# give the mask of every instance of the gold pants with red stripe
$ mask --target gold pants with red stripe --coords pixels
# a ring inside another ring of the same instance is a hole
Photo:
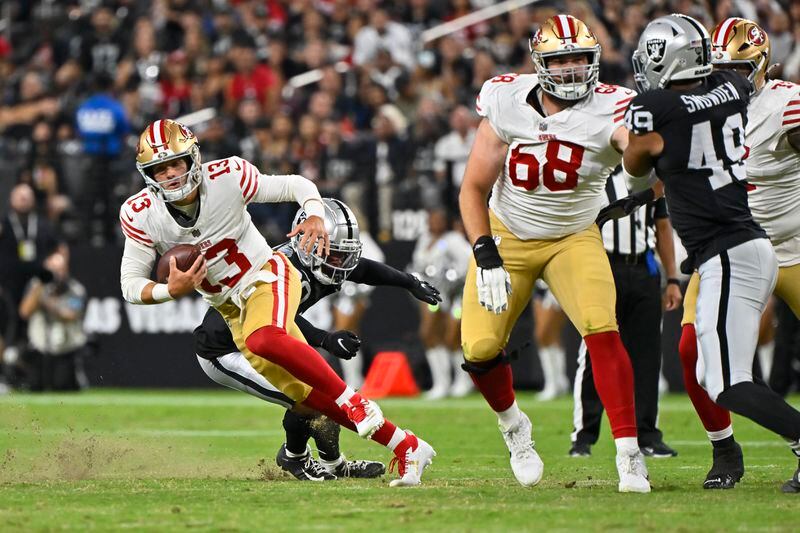
[[[311,387],[296,378],[285,369],[253,353],[247,348],[245,341],[252,333],[265,326],[273,326],[283,329],[294,338],[307,342],[295,322],[295,315],[299,305],[301,294],[300,274],[282,252],[276,252],[261,269],[276,274],[278,279],[271,283],[258,282],[254,292],[244,301],[242,309],[231,303],[222,304],[217,309],[227,322],[237,347],[255,370],[287,396],[296,402],[303,402],[311,391]]]
[[[479,305],[476,284],[476,266],[474,258],[470,259],[463,293],[461,334],[463,351],[467,362],[481,362],[495,358],[508,342],[512,329],[530,299],[535,281],[541,277],[546,282],[562,308],[582,336],[618,330],[616,319],[616,291],[613,276],[598,228],[593,224],[587,229],[558,239],[548,240],[520,240],[490,211],[491,234],[500,238],[498,249],[511,279],[512,290],[507,311],[497,315]]]
[[[800,317],[800,264],[795,265],[778,268],[778,279],[774,290],[774,294],[782,299],[792,310],[796,317]],[[681,325],[692,324],[695,322],[696,314],[696,306],[699,289],[699,276],[697,272],[694,272],[688,284],[684,298],[684,311]]]

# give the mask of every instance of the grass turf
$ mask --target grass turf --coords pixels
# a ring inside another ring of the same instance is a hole
[[[536,403],[530,394],[520,395],[520,404],[533,420],[536,446],[545,463],[545,477],[536,488],[524,489],[515,482],[508,466],[507,455],[493,415],[480,397],[432,402],[417,400],[385,400],[380,403],[389,418],[425,437],[439,453],[420,488],[389,489],[385,480],[345,480],[320,484],[302,483],[289,478],[274,466],[274,455],[283,440],[281,409],[238,393],[223,390],[182,392],[97,390],[77,395],[13,395],[0,398],[0,530],[172,530],[177,529],[245,531],[352,530],[476,531],[629,530],[678,531],[795,531],[799,495],[782,495],[779,485],[792,474],[797,463],[782,440],[743,419],[734,420],[737,438],[744,448],[747,474],[734,491],[704,491],[700,486],[710,462],[710,447],[686,397],[670,396],[663,400],[660,421],[667,442],[680,451],[677,458],[648,461],[654,492],[648,495],[617,494],[613,447],[607,425],[591,458],[567,458],[571,425],[571,400]],[[388,452],[343,430],[342,449],[350,457],[389,460]]]

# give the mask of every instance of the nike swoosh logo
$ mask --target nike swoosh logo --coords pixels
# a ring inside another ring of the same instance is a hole
[[[238,161],[236,161],[236,170],[239,171],[241,170],[241,167]]]
[[[477,243],[474,247],[475,250],[477,250],[484,246],[484,244],[482,243],[478,244]]]
[[[643,105],[630,105],[629,108],[629,109],[633,111],[644,108],[643,107]]]
[[[350,353],[350,349],[349,351],[344,345],[342,339],[337,339],[337,342],[342,349],[347,352]]]
[[[127,218],[130,222],[133,222],[134,221],[133,216],[132,218],[129,214],[125,213]]]

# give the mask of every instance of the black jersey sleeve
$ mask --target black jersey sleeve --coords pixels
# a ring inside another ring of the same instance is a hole
[[[228,327],[221,314],[215,308],[209,308],[204,317],[201,325],[196,328],[193,333],[196,354],[205,359],[211,359],[231,353],[237,352],[238,350]]]
[[[409,289],[413,287],[415,283],[414,277],[407,273],[403,272],[383,263],[364,258],[363,257],[348,278],[349,281],[374,286],[394,286]]]
[[[295,315],[295,323],[298,327],[310,346],[315,347],[321,347],[325,338],[328,334],[327,331],[317,328],[301,315]]]

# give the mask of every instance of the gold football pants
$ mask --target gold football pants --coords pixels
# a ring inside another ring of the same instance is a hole
[[[509,297],[509,308],[498,315],[481,307],[478,301],[476,282],[476,264],[474,258],[470,258],[463,298],[462,345],[466,360],[473,362],[492,360],[505,348],[512,329],[530,299],[536,278],[542,277],[581,336],[618,330],[615,314],[616,292],[610,265],[597,226],[593,224],[587,229],[560,239],[548,240],[521,240],[505,227],[490,210],[491,233],[499,240],[498,249],[511,279],[512,293]]]
[[[258,282],[254,291],[245,301],[241,309],[232,303],[221,304],[217,309],[225,319],[231,331],[236,346],[256,371],[287,396],[298,403],[306,399],[311,390],[308,385],[300,381],[283,368],[253,353],[247,348],[245,341],[252,333],[265,326],[275,326],[285,329],[289,335],[306,343],[304,336],[294,322],[301,295],[300,274],[282,253],[276,252],[261,269],[274,273],[278,279],[271,283]]]

